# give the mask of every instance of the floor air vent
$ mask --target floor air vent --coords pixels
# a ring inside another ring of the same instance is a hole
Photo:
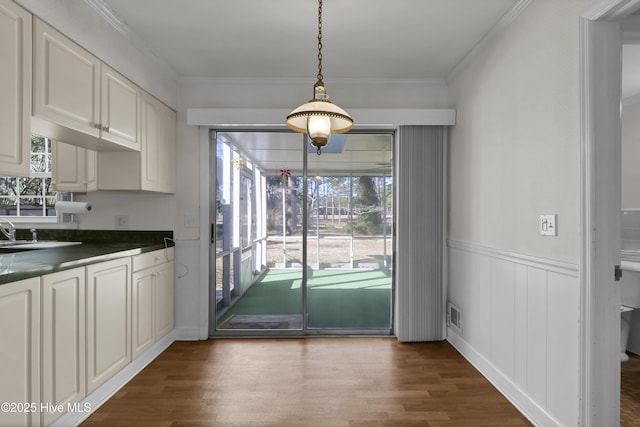
[[[460,334],[462,334],[462,311],[457,307],[451,303],[448,303],[447,310],[447,325],[451,327],[455,330]]]

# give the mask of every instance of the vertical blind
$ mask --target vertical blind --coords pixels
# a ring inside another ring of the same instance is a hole
[[[395,161],[396,199],[396,314],[396,335],[399,341],[435,341],[444,339],[444,318],[443,255],[444,232],[445,158],[446,128],[441,126],[400,126],[398,133]]]

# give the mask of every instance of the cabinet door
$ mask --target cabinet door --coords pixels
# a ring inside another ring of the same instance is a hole
[[[162,133],[162,145],[160,157],[161,161],[161,170],[160,181],[161,191],[167,193],[175,193],[176,155],[176,112],[163,105],[164,109],[164,118],[163,123],[164,129]]]
[[[159,191],[161,187],[161,144],[163,121],[161,103],[154,98],[144,93],[141,110],[141,189],[151,191]]]
[[[77,192],[97,191],[97,156],[95,151],[57,141],[52,146],[52,185],[56,191]]]
[[[9,0],[0,0],[0,59],[0,112],[0,176],[28,176],[30,163],[31,107],[32,45],[32,18],[30,14]]]
[[[140,91],[137,86],[103,63],[101,82],[101,115],[102,139],[114,142],[140,151],[139,135]]]
[[[97,156],[97,152],[93,150],[87,149],[85,150],[86,166],[86,191],[89,192],[98,190],[98,184],[97,163],[98,161]]]
[[[86,310],[87,314],[87,393],[91,392],[130,362],[131,358],[130,344],[131,314],[130,258],[125,258],[87,266]]]
[[[65,409],[68,403],[78,402],[85,397],[86,386],[85,381],[85,268],[77,268],[42,276],[42,402],[58,405],[63,405]],[[42,420],[44,425],[48,425],[63,413],[52,411],[42,413]]]
[[[39,278],[32,278],[12,283],[0,285],[0,358],[0,402],[27,403],[35,403],[37,408],[29,407],[25,410],[14,412],[4,412],[0,414],[0,426],[23,426],[40,425],[39,403],[41,402],[40,391],[40,282]]]
[[[82,133],[96,137],[100,135],[99,115],[100,103],[100,60],[42,21],[36,18],[34,24],[34,115]]]
[[[86,162],[86,149],[61,142],[54,142],[52,146],[52,184],[56,191],[81,192],[86,191],[86,171],[87,167]]]
[[[161,264],[156,269],[155,304],[155,332],[156,340],[170,332],[174,327],[174,261]]]
[[[135,358],[155,342],[154,327],[154,291],[156,279],[156,275],[155,268],[150,268],[133,273],[132,278],[132,358]]]

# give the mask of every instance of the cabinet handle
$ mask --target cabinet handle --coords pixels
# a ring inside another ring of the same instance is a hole
[[[94,122],[93,127],[97,129],[101,129],[101,125],[96,123],[95,124]]]
[[[103,126],[102,129],[104,132],[109,132],[109,126]]]

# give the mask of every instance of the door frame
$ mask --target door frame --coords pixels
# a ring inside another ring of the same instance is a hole
[[[620,415],[620,367],[619,352],[620,308],[620,288],[614,284],[613,266],[620,264],[621,226],[621,128],[620,117],[622,69],[621,64],[622,35],[620,21],[640,7],[640,0],[600,0],[579,17],[579,59],[581,200],[580,209],[580,394],[580,426],[618,425]]]
[[[201,277],[207,279],[202,282],[207,288],[206,295],[202,289],[201,300],[207,300],[207,307],[202,306],[202,313],[207,312],[207,337],[202,339],[217,337],[262,336],[278,337],[326,335],[337,336],[394,336],[395,302],[395,274],[393,274],[390,300],[390,328],[368,329],[358,329],[308,328],[307,313],[308,289],[306,285],[308,281],[308,271],[304,267],[301,271],[301,278],[304,285],[301,303],[303,318],[301,329],[284,329],[222,330],[217,328],[216,294],[211,289],[211,282],[215,275],[216,256],[214,234],[211,227],[216,221],[216,199],[209,189],[216,189],[217,147],[216,135],[220,132],[230,131],[237,132],[291,132],[288,128],[262,125],[240,126],[219,125],[219,126],[200,126],[201,135],[200,162],[201,176],[200,180],[201,218],[206,218],[207,222],[201,225],[201,262],[206,262],[206,273],[201,263]],[[305,263],[307,258],[307,238],[308,226],[307,222],[308,190],[308,161],[311,151],[303,149],[303,171],[302,218],[302,256]],[[363,127],[353,130],[351,134],[390,134],[394,158],[397,148],[398,128],[389,126],[376,126],[374,127]],[[393,207],[394,223],[395,229],[395,220],[396,204],[394,199]],[[306,145],[306,141],[301,134],[300,143]],[[395,237],[393,232],[391,236],[392,242]],[[207,213],[202,213],[204,207]],[[206,261],[203,259],[206,252]]]

